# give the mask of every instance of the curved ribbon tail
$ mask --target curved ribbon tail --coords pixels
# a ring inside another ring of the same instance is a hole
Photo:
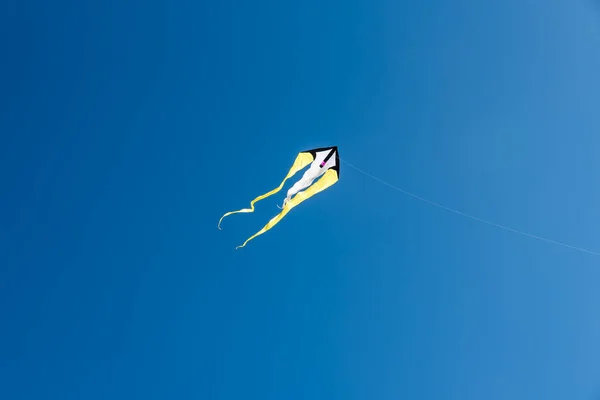
[[[263,228],[244,242],[241,246],[237,246],[236,249],[245,247],[248,242],[269,230],[277,224],[289,211],[309,198],[335,184],[338,180],[338,175],[336,171],[330,169],[315,183],[305,190],[297,194],[284,206],[282,211],[268,222]]]
[[[298,154],[294,163],[286,176],[283,180],[278,187],[254,199],[251,203],[250,208],[243,209],[235,211],[228,212],[223,215],[220,219],[218,225],[218,229],[221,230],[220,226],[223,219],[228,216],[233,214],[240,213],[247,213],[254,212],[254,204],[257,202],[275,194],[281,190],[287,180],[314,160],[312,154],[304,152]]]

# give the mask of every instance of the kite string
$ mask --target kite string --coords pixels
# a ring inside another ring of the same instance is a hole
[[[391,184],[371,174],[340,158],[340,161],[359,172],[375,180],[384,185],[413,198],[449,212],[456,214],[487,225],[525,236],[545,242],[557,245],[581,252],[597,256],[600,256],[600,253],[590,250],[578,247],[537,235],[526,232],[490,221],[468,214],[422,197],[402,189]]]

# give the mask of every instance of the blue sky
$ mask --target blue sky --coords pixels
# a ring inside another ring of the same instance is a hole
[[[420,4],[393,1],[195,2],[155,1],[9,2],[1,5],[0,150],[0,397],[8,399],[399,399],[593,399],[600,395],[600,291],[600,258],[534,240],[469,220],[407,197],[351,169],[342,167],[340,183],[296,208],[278,226],[239,251],[233,249],[276,214],[283,195],[259,203],[255,214],[229,217],[219,232],[215,226],[223,212],[248,206],[249,200],[279,184],[298,151],[337,144],[344,159],[403,189],[491,221],[600,252],[600,157],[600,8],[592,1],[436,1]]]

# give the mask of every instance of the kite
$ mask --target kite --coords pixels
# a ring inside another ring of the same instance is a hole
[[[264,199],[277,193],[282,189],[286,181],[298,172],[310,164],[310,166],[304,173],[301,179],[296,182],[288,191],[283,203],[280,213],[274,217],[259,231],[248,239],[240,246],[235,249],[243,247],[251,240],[267,231],[277,224],[290,211],[299,204],[318,193],[328,188],[337,182],[339,178],[339,156],[337,146],[336,146],[303,151],[298,154],[295,161],[286,176],[278,187],[252,200],[249,208],[228,212],[221,217],[218,226],[219,230],[222,220],[226,217],[233,214],[254,212],[254,204],[259,201]],[[317,182],[313,183],[318,177],[322,177]]]

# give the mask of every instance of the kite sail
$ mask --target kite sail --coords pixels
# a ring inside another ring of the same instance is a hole
[[[295,161],[286,176],[278,187],[252,200],[249,208],[229,212],[223,215],[219,221],[218,226],[220,230],[221,221],[228,216],[237,213],[246,213],[253,212],[255,203],[279,192],[283,187],[286,181],[298,172],[310,164],[310,166],[304,173],[301,179],[296,182],[288,191],[283,203],[282,210],[278,215],[274,217],[259,231],[244,242],[239,248],[243,247],[251,240],[267,231],[277,224],[290,210],[309,198],[335,184],[339,178],[339,156],[337,147],[334,146],[304,151],[298,154]],[[318,177],[322,177],[317,182],[313,183]]]

